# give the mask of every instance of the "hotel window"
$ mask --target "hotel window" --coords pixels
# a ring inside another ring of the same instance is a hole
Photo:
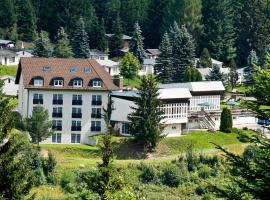
[[[128,123],[123,123],[122,126],[122,134],[126,134],[131,135],[131,131],[130,124]]]
[[[52,120],[52,126],[53,130],[62,131],[62,120]]]
[[[55,79],[54,82],[54,86],[57,87],[62,87],[63,85],[63,80],[59,79]]]
[[[91,121],[91,131],[96,132],[101,132],[101,122],[99,121]]]
[[[33,97],[33,104],[43,104],[43,94],[34,94]]]
[[[72,118],[82,118],[82,115],[81,108],[72,108]]]
[[[53,133],[52,136],[52,143],[61,143],[61,133]]]
[[[34,79],[34,86],[43,86],[43,80],[41,79]]]
[[[71,143],[80,143],[81,137],[81,135],[80,134],[76,134],[72,133],[71,136]]]
[[[92,83],[92,87],[101,87],[102,85],[102,84],[101,80],[94,80]]]
[[[53,104],[56,105],[62,105],[63,103],[63,94],[53,94]]]
[[[102,96],[100,95],[92,95],[92,105],[102,105]]]
[[[73,95],[72,104],[73,105],[82,105],[82,95]]]
[[[81,83],[83,83],[82,80],[78,79],[74,79],[76,80],[73,80],[73,87],[82,87],[83,84]]]
[[[71,131],[81,131],[81,121],[74,121],[76,120],[72,121]]]
[[[92,108],[91,118],[101,118],[101,108]]]
[[[62,118],[62,107],[54,107],[53,110],[52,117],[55,118]]]

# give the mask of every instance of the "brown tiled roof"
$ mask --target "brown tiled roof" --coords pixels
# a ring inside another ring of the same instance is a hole
[[[119,88],[113,83],[112,78],[106,70],[94,60],[81,59],[77,59],[51,58],[21,58],[18,71],[17,70],[16,82],[18,85],[21,74],[23,78],[23,84],[25,88],[39,88],[50,89],[55,88],[59,89],[94,90],[119,90]],[[83,88],[75,88],[68,83],[74,78],[81,78],[83,81]],[[51,84],[53,79],[57,77],[60,77],[64,79],[64,86],[59,88],[60,87],[55,87]],[[44,82],[42,87],[37,87],[32,84],[33,77],[42,77]],[[102,79],[102,87],[90,87],[90,81],[96,79]],[[76,67],[78,72],[70,72],[70,67]],[[91,73],[86,73],[84,67],[91,68]],[[48,70],[43,70],[46,65]]]

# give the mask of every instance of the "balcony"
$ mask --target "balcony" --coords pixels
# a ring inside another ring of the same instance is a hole
[[[82,100],[72,100],[72,105],[82,105]]]
[[[52,129],[56,131],[62,131],[62,126],[52,126]]]
[[[71,126],[71,131],[81,131],[81,126]]]
[[[52,113],[52,117],[55,118],[62,118],[62,113]]]
[[[82,113],[72,113],[72,118],[82,118]]]
[[[101,127],[91,127],[91,131],[94,132],[100,132],[101,131]]]
[[[163,104],[160,108],[162,111],[163,112],[162,117],[163,117],[162,122],[166,124],[181,123],[186,123],[188,120],[188,104],[186,103],[175,103],[171,104]]]
[[[102,101],[92,101],[92,105],[94,105],[98,106],[102,105]]]
[[[33,104],[43,104],[43,99],[33,99]]]
[[[62,100],[57,99],[53,99],[53,105],[63,105],[63,100],[61,99]]]
[[[101,113],[92,113],[91,116],[91,118],[101,119],[102,116]]]

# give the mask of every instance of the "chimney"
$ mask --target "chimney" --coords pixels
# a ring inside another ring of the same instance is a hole
[[[121,91],[123,88],[123,78],[121,77],[113,77],[113,83],[120,88]]]

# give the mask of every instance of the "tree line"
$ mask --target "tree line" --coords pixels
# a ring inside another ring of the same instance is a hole
[[[145,38],[145,46],[149,48],[157,48],[159,45],[165,32],[173,25],[174,21],[180,26],[185,25],[188,32],[194,37],[195,51],[196,55],[199,56],[203,48],[207,48],[213,57],[224,62],[228,62],[234,58],[238,64],[246,64],[246,59],[251,50],[256,51],[261,61],[265,57],[264,53],[270,42],[270,17],[270,2],[266,0],[241,0],[237,1],[229,0],[148,0],[106,0],[102,1],[94,0],[29,0],[3,0],[0,7],[0,37],[10,39],[28,41],[34,41],[42,30],[49,33],[49,36],[52,41],[57,41],[58,30],[63,27],[71,39],[76,32],[76,22],[82,17],[85,23],[85,30],[88,36],[88,42],[91,48],[97,48],[101,50],[104,43],[103,37],[105,33],[124,34],[132,35],[134,25],[137,21],[142,28],[142,33]]]

